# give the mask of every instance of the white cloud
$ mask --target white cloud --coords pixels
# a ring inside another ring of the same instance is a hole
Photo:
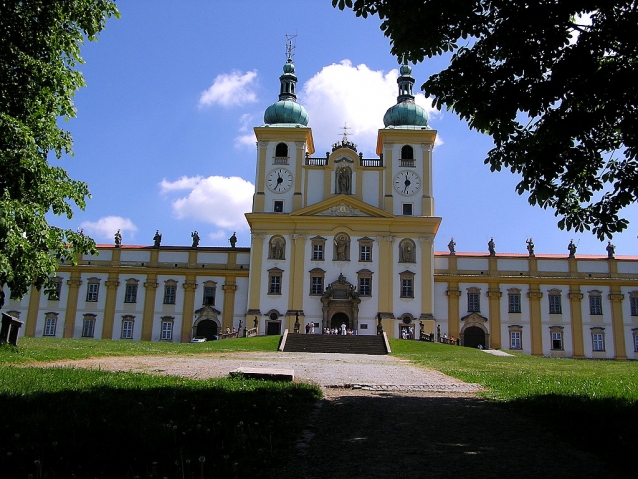
[[[90,236],[94,236],[100,238],[107,238],[112,239],[115,233],[119,228],[123,237],[123,241],[124,241],[128,231],[131,235],[131,238],[133,238],[138,229],[130,219],[117,216],[108,216],[101,218],[95,222],[85,221],[79,226]]]
[[[173,182],[163,180],[160,184],[162,194],[177,191],[189,190],[186,196],[172,200],[172,208],[174,216],[179,219],[190,218],[214,225],[224,230],[247,230],[248,226],[243,214],[252,209],[253,184],[239,177],[231,177],[211,176],[206,178],[199,176],[196,177],[183,177]]]
[[[254,133],[250,133],[245,135],[236,136],[234,144],[235,148],[248,148],[255,149],[256,139]]]
[[[383,127],[383,117],[388,108],[395,104],[398,93],[397,80],[399,74],[397,68],[387,72],[371,70],[364,64],[354,67],[348,59],[338,64],[327,66],[305,83],[299,101],[308,111],[313,132],[315,145],[326,148],[340,140],[343,134],[342,127],[347,124],[350,140],[358,145],[358,150],[369,156],[375,155],[377,131]],[[432,106],[431,101],[420,94],[415,94],[415,101],[431,115],[438,113]]]
[[[218,104],[222,106],[227,107],[257,102],[256,93],[252,90],[253,82],[257,75],[257,71],[251,71],[244,73],[240,71],[233,71],[228,74],[219,74],[214,80],[212,85],[200,95],[199,104],[200,107],[209,106],[213,104]]]

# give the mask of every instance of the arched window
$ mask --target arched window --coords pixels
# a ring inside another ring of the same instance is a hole
[[[277,157],[288,157],[288,145],[284,143],[280,143],[276,145],[275,156]]]
[[[407,159],[411,160],[414,159],[414,152],[412,146],[408,145],[404,145],[401,150],[401,159],[405,160]]]

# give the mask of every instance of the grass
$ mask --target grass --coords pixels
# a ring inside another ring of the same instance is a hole
[[[14,364],[38,361],[45,362],[66,359],[82,359],[91,357],[110,356],[178,355],[183,356],[198,354],[251,351],[273,351],[277,349],[280,336],[261,336],[250,338],[236,338],[219,341],[213,341],[202,343],[183,343],[107,340],[40,338],[20,338],[17,349],[6,344],[0,347],[0,364],[10,363]]]
[[[189,355],[243,351],[275,351],[280,337],[273,336],[192,344],[21,338],[19,347],[0,346],[0,469],[10,477],[94,477],[151,478],[266,477],[288,452],[320,392],[317,388],[298,384],[223,379],[202,381],[137,374],[75,369],[44,369],[29,367],[29,362],[104,356],[141,355]],[[477,350],[416,341],[390,340],[393,354],[460,379],[485,386],[484,397],[531,418],[565,440],[632,474],[630,458],[638,453],[638,362],[624,362],[538,358],[516,353],[511,357],[498,357]]]
[[[393,354],[468,382],[477,383],[487,388],[483,396],[533,419],[557,435],[581,449],[598,455],[602,459],[633,476],[632,463],[626,459],[638,455],[638,362],[627,362],[541,358],[512,352],[513,357],[498,357],[478,350],[433,343],[397,340],[390,340]]]
[[[96,370],[57,368],[45,369],[14,364],[38,360],[50,360],[110,355],[173,354],[194,354],[231,351],[276,350],[279,337],[230,340],[199,344],[171,345],[135,342],[21,339],[19,348],[0,346],[0,466],[4,477],[51,478],[55,477],[152,478],[266,477],[273,465],[280,463],[305,424],[309,413],[321,393],[317,387],[302,384],[238,379],[192,380],[182,378],[129,373],[112,373]]]

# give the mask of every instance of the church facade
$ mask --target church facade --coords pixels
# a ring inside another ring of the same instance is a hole
[[[255,191],[251,213],[245,214],[251,230],[251,248],[232,247],[160,246],[99,245],[99,256],[82,256],[77,266],[61,264],[55,280],[56,290],[47,294],[34,289],[20,301],[8,300],[4,310],[25,323],[20,333],[27,336],[187,342],[195,336],[213,337],[227,330],[256,329],[257,334],[281,334],[284,330],[304,332],[308,324],[318,333],[343,326],[355,334],[376,334],[379,325],[389,337],[419,339],[423,334],[472,347],[511,349],[540,356],[620,359],[638,359],[638,260],[629,257],[565,255],[535,255],[531,244],[527,255],[469,254],[456,252],[452,242],[447,253],[434,253],[434,239],[442,218],[435,216],[432,179],[432,152],[437,132],[428,127],[426,112],[414,103],[412,70],[406,64],[400,68],[398,101],[384,116],[384,128],[379,130],[375,158],[364,158],[346,135],[324,155],[317,155],[307,113],[296,100],[297,77],[290,57],[280,78],[280,99],[266,110],[263,125],[254,129],[257,141]]]

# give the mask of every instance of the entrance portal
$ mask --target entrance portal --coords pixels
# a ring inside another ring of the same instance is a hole
[[[218,332],[218,328],[216,322],[212,320],[203,320],[198,323],[196,330],[196,336],[205,336],[208,341],[212,340],[217,339],[216,337]]]
[[[345,323],[346,329],[351,329],[349,317],[344,313],[339,312],[334,314],[331,319],[330,323],[330,327],[339,331],[339,334],[341,334],[341,325]]]
[[[486,340],[484,331],[481,328],[474,326],[465,329],[464,334],[464,346],[468,347],[477,348],[480,344],[484,349],[486,346]]]
[[[281,321],[267,321],[266,326],[266,335],[280,335],[281,333]]]

